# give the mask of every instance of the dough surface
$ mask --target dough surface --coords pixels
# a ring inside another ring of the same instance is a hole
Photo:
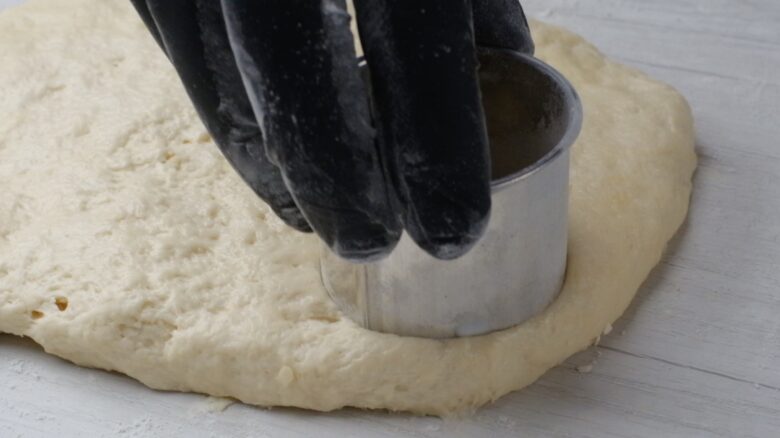
[[[562,71],[579,90],[585,106],[584,131],[572,154],[570,257],[567,282],[561,296],[545,313],[513,329],[481,337],[441,341],[405,338],[365,331],[341,316],[319,283],[317,239],[287,230],[229,168],[197,119],[176,76],[125,0],[35,0],[0,15],[0,239],[0,331],[33,338],[49,352],[81,365],[123,372],[154,388],[231,396],[247,403],[329,410],[350,406],[442,415],[477,407],[527,385],[572,354],[587,347],[628,305],[686,215],[695,164],[693,122],[688,105],[678,93],[638,72],[606,60],[592,45],[564,30],[537,22],[533,25],[539,56]]]

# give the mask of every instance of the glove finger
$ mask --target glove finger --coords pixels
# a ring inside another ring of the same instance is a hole
[[[535,48],[526,17],[519,0],[471,0],[473,5],[475,34],[477,45],[482,46],[515,50],[532,56]]]
[[[481,236],[488,221],[491,203],[489,149],[479,87],[471,5],[469,0],[430,0],[421,6],[419,0],[355,0],[361,38],[371,72],[373,92],[378,116],[382,151],[394,176],[395,193],[404,207],[404,224],[411,237],[425,250],[437,258],[448,259],[459,257],[471,248]]]
[[[219,2],[204,0],[147,0],[149,14],[153,19],[165,48],[201,118],[226,158],[257,195],[268,203],[277,215],[289,225],[301,231],[310,231],[310,227],[287,190],[279,170],[266,156],[262,133],[256,120],[230,48]]]
[[[368,260],[380,257],[392,250],[400,236],[400,223],[388,199],[388,191],[375,143],[375,134],[371,124],[367,91],[360,78],[345,0],[314,1],[310,0],[224,0],[222,4],[234,53],[265,136],[268,154],[281,168],[287,185],[312,227],[335,252],[348,259]]]
[[[164,45],[161,36],[152,16],[149,10],[146,0],[131,0],[131,2],[144,23],[160,47],[165,51]]]

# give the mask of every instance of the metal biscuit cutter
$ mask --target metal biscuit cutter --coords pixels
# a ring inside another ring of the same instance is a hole
[[[448,338],[480,335],[515,326],[542,312],[557,296],[563,284],[566,269],[570,148],[579,134],[582,122],[582,106],[577,94],[568,81],[553,68],[534,57],[507,50],[480,49],[480,79],[491,144],[493,172],[493,208],[490,223],[482,240],[465,256],[453,261],[439,261],[423,252],[406,234],[389,258],[371,264],[352,264],[323,249],[321,267],[323,283],[332,298],[345,314],[365,328],[399,335],[432,338]]]

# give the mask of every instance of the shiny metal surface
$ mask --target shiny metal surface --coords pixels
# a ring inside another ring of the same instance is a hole
[[[437,260],[420,250],[406,234],[389,258],[371,264],[355,265],[340,259],[324,248],[321,263],[323,281],[332,298],[349,317],[368,329],[408,336],[443,338],[480,335],[519,324],[544,310],[558,294],[565,276],[567,250],[569,150],[580,131],[582,116],[581,104],[574,89],[559,73],[539,60],[510,51],[482,49],[480,53],[482,89],[490,136],[493,161],[493,206],[490,224],[482,240],[465,257],[452,261]]]

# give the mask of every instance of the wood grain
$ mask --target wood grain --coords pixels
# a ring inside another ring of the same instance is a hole
[[[263,410],[235,404],[224,412],[211,412],[203,396],[153,392],[127,378],[98,371],[80,369],[45,355],[29,342],[0,335],[0,437],[75,436],[267,436],[380,437],[403,436],[436,437],[480,436],[641,437],[673,436],[773,437],[780,431],[780,198],[777,184],[780,174],[780,4],[777,0],[523,0],[529,15],[568,27],[598,45],[607,55],[643,70],[677,87],[690,101],[697,119],[698,150],[701,157],[690,219],[671,246],[667,256],[647,281],[634,305],[598,347],[573,358],[524,391],[509,396],[469,418],[444,420],[348,410],[324,415],[289,409]],[[575,369],[589,364],[594,367],[585,375]],[[0,7],[14,2],[0,0]]]

